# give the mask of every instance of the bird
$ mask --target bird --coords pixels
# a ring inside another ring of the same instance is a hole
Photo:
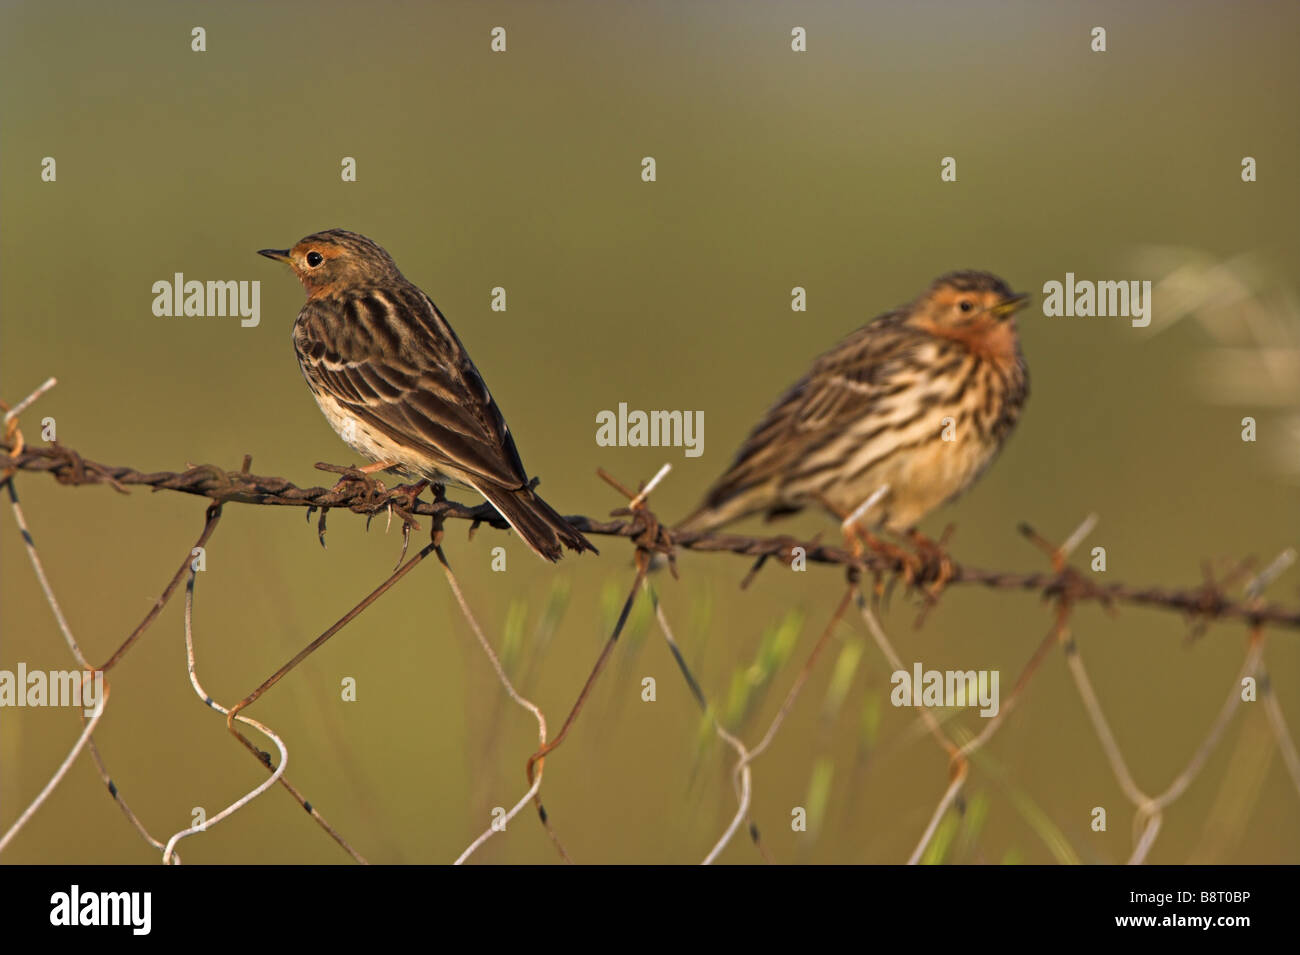
[[[941,275],[910,303],[877,316],[816,359],[807,374],[780,396],[749,434],[726,471],[711,486],[698,508],[675,526],[674,533],[706,533],[762,511],[769,520],[818,504],[843,521],[852,516],[854,527],[878,528],[924,541],[915,526],[924,516],[969,488],[991,463],[1016,425],[1029,393],[1028,369],[1019,344],[1014,316],[1029,300],[988,271],[961,270]],[[855,515],[875,495],[877,500]]]
[[[289,265],[308,295],[292,327],[292,340],[301,371],[327,421],[349,446],[373,462],[361,471],[390,470],[441,485],[470,488],[488,501],[535,554],[554,563],[566,548],[576,552],[597,551],[583,535],[535,493],[508,427],[482,376],[448,322],[427,294],[403,276],[387,251],[363,234],[334,228],[306,236],[289,249],[262,249],[258,254]]]

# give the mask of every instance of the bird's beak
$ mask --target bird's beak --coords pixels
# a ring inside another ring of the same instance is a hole
[[[258,251],[259,255],[275,260],[287,263],[291,262],[290,255],[290,250],[263,249]]]
[[[995,316],[1001,319],[1008,318],[1028,304],[1030,296],[1025,293],[1016,293],[996,304],[991,310]]]

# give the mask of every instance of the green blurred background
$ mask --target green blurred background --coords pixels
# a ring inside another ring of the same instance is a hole
[[[52,374],[60,383],[24,417],[29,441],[53,415],[60,441],[96,461],[164,471],[204,462],[322,484],[312,462],[354,460],[317,411],[296,367],[288,332],[304,294],[286,270],[253,254],[335,226],[372,235],[447,314],[486,377],[545,496],[563,512],[601,516],[620,503],[595,468],[632,483],[674,465],[652,504],[673,520],[693,505],[765,406],[837,338],[953,267],[989,268],[1037,297],[1052,278],[1158,279],[1131,266],[1141,248],[1178,245],[1222,259],[1247,251],[1280,272],[1297,262],[1297,6],[1280,3],[551,4],[105,3],[6,3],[0,13],[0,397],[14,403]],[[1195,586],[1204,561],[1271,556],[1295,543],[1300,516],[1294,477],[1277,469],[1277,407],[1239,407],[1206,399],[1204,328],[1170,320],[1158,301],[1150,330],[1116,319],[1047,319],[1034,307],[1020,320],[1033,394],[1011,444],[975,490],[925,523],[933,535],[955,520],[954,557],[975,567],[1038,570],[1044,561],[1014,530],[1023,519],[1059,540],[1094,510],[1111,581]],[[291,781],[373,862],[448,862],[522,793],[536,726],[501,690],[435,566],[427,562],[250,710],[287,740]],[[642,607],[565,746],[548,763],[543,797],[575,861],[686,862],[703,858],[734,812],[730,753],[713,740]],[[900,862],[910,853],[946,785],[946,760],[911,712],[889,706],[889,668],[850,616],[755,772],[754,815],[778,861]],[[199,674],[216,700],[238,700],[386,577],[398,555],[400,535],[335,512],[324,551],[298,510],[228,505],[195,591]],[[1132,817],[1057,651],[971,773],[967,817],[943,858],[959,862],[1124,861]],[[112,700],[96,737],[117,785],[146,826],[163,840],[265,778],[188,686],[179,598],[111,675]],[[555,732],[586,677],[632,576],[626,544],[599,540],[603,554],[545,567],[511,535],[451,527],[448,551],[485,630]],[[681,581],[654,580],[703,688],[751,745],[765,730],[843,587],[838,571],[768,569],[742,594],[743,558],[684,554]],[[17,486],[69,623],[91,659],[104,660],[143,616],[203,525],[203,501],[176,494],[66,488],[29,474]],[[1217,624],[1189,647],[1184,622],[1168,612],[1077,613],[1074,634],[1137,783],[1156,794],[1185,766],[1230,690],[1244,654],[1244,628]],[[1258,705],[1244,706],[1188,793],[1168,811],[1152,862],[1300,862],[1300,805]],[[1004,696],[1051,620],[1033,595],[955,588],[918,632],[915,605],[896,597],[883,619],[905,661],[936,668],[1000,668]],[[0,862],[155,862],[82,758]],[[278,789],[180,849],[188,863],[348,861],[345,855]],[[66,668],[72,664],[7,514],[0,518],[0,668]],[[0,829],[42,788],[80,729],[68,710],[0,713]],[[705,411],[705,453],[595,445],[595,414],[619,405]],[[261,280],[261,323],[153,316],[151,284],[180,272],[193,279]],[[554,862],[557,854],[529,809],[480,851],[477,862]],[[1300,657],[1294,632],[1275,633],[1266,658],[1293,733],[1300,729]],[[829,521],[807,513],[782,529],[833,535]],[[742,831],[721,859],[759,860]],[[1239,440],[1244,414],[1260,418],[1259,442]],[[1089,52],[1089,29],[1107,27],[1109,52]],[[791,807],[810,808],[809,832],[790,831]],[[1243,155],[1259,159],[1259,182],[1240,182]],[[508,53],[489,52],[491,27],[507,28]],[[939,182],[941,157],[957,158],[958,182]],[[1109,809],[1109,831],[1089,831],[1092,807]],[[508,572],[488,571],[495,545],[508,549]],[[808,30],[808,53],[789,50],[794,25]],[[808,312],[789,310],[794,285],[808,289]],[[658,182],[641,182],[641,157],[656,157]],[[57,183],[39,180],[43,156],[57,158]],[[340,181],[342,157],[357,158],[358,182]],[[507,288],[508,312],[489,309],[493,286]],[[1272,595],[1295,603],[1294,569]],[[206,28],[207,52],[190,51],[192,27]],[[343,678],[357,679],[358,702],[340,701]],[[657,678],[657,702],[640,701],[645,676]]]

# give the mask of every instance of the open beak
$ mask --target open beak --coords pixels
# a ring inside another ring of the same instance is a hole
[[[1000,319],[1006,319],[1027,305],[1031,297],[1026,293],[1016,293],[1000,302],[991,309],[992,313]]]
[[[290,254],[290,250],[263,249],[258,251],[259,255],[275,260],[287,263],[291,263]]]

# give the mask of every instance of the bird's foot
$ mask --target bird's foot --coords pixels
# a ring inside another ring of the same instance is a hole
[[[431,483],[427,480],[421,480],[411,484],[395,487],[390,494],[387,508],[389,524],[386,530],[390,527],[393,513],[397,514],[402,520],[402,548],[395,568],[401,566],[407,553],[412,530],[420,530],[420,525],[413,514],[418,497]],[[367,519],[367,530],[371,519]]]
[[[922,592],[925,606],[916,622],[918,628],[928,613],[936,604],[940,595],[955,575],[954,565],[946,550],[946,546],[955,527],[950,523],[936,542],[913,528],[905,534],[915,550],[908,555],[904,576],[908,586],[917,588]]]
[[[319,507],[320,513],[317,530],[321,546],[325,548],[326,515],[331,506],[346,506],[355,512],[374,514],[388,503],[390,494],[385,485],[373,475],[394,466],[393,462],[379,462],[359,467],[351,465],[345,466],[317,462],[315,467],[319,470],[340,475],[338,481],[322,497],[324,503],[308,507],[307,518]]]
[[[904,577],[908,573],[907,569],[914,558],[907,550],[875,535],[863,525],[846,521],[841,525],[847,547],[855,559],[860,562],[869,553],[881,558],[885,566],[878,562],[871,563],[867,568],[872,574],[874,583],[872,588],[873,600],[876,605],[886,604],[898,574],[888,571],[889,567],[903,567]]]
[[[936,595],[955,575],[953,564],[946,550],[946,545],[952,534],[955,525],[949,524],[937,541],[922,534],[914,528],[907,532],[907,537],[915,549],[912,557],[916,567],[915,582],[923,583],[932,594]]]

